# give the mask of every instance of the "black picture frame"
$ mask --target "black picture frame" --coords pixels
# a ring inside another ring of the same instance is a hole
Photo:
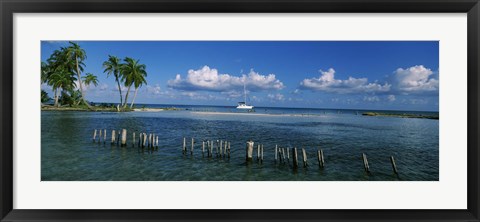
[[[1,106],[0,161],[0,215],[1,221],[150,221],[224,221],[228,220],[243,221],[376,221],[480,221],[479,211],[479,159],[480,137],[478,133],[479,90],[480,80],[478,76],[480,72],[479,44],[480,8],[479,0],[328,0],[179,0],[81,0],[0,0],[1,20],[1,37],[0,46],[1,50],[0,71],[1,92],[0,101]],[[468,155],[468,209],[464,210],[271,210],[29,210],[13,209],[13,130],[13,84],[13,13],[85,13],[171,13],[175,12],[212,13],[281,13],[289,12],[306,13],[462,13],[467,13],[468,27]]]

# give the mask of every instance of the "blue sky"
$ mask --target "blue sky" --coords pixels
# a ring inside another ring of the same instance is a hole
[[[438,111],[439,96],[439,43],[435,41],[78,41],[87,54],[85,73],[92,73],[98,76],[99,85],[86,87],[87,100],[95,102],[119,102],[118,88],[112,76],[108,77],[103,71],[102,63],[108,59],[108,55],[114,55],[120,58],[129,57],[137,59],[147,67],[147,85],[140,87],[135,103],[211,105],[235,106],[238,101],[243,101],[243,83],[248,91],[247,103],[258,106],[324,108]],[[44,62],[55,49],[68,45],[66,41],[41,41],[41,58]],[[49,95],[53,95],[49,87],[42,85]]]

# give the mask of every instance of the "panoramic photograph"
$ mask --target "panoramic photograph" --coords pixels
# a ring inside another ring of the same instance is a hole
[[[40,80],[41,88],[41,181],[353,181],[439,181],[439,41],[100,41],[46,40],[41,42]]]

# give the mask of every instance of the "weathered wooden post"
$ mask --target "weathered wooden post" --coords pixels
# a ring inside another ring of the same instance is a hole
[[[222,152],[223,148],[223,142],[224,141],[220,140],[219,151],[219,156],[222,157],[222,156],[223,150]]]
[[[319,167],[322,167],[321,160],[321,155],[320,150],[317,150],[317,155],[318,163]]]
[[[288,152],[288,148],[286,148],[287,153],[286,151],[287,155],[287,162],[289,162],[289,157],[290,157],[289,153],[291,152]]]
[[[306,152],[304,148],[302,148],[303,159],[303,163],[304,167],[307,167],[308,163],[307,162],[307,157]]]
[[[229,142],[225,141],[224,144],[224,157],[228,156],[227,155],[227,151],[228,145]]]
[[[230,147],[231,143],[229,141],[228,143],[228,158],[230,158],[231,149],[231,145]]]
[[[395,174],[399,174],[398,173],[395,161],[393,156],[390,156],[390,158],[393,170]]]
[[[322,149],[320,149],[321,161],[321,166],[324,167],[324,161],[325,163],[324,158],[324,154]]]
[[[156,149],[160,148],[159,147],[159,136],[156,136]]]
[[[282,163],[283,162],[282,157],[282,148],[278,148],[278,158],[280,163]]]
[[[263,164],[263,159],[264,155],[263,157],[264,151],[263,153],[264,149],[264,145],[262,143],[261,148],[261,156],[260,160]]]
[[[219,153],[219,146],[220,142],[221,141],[217,140],[216,147],[216,157],[218,157]]]
[[[104,136],[103,141],[105,145],[106,142],[106,138],[107,136],[106,129],[104,129]]]
[[[111,141],[112,146],[115,142],[116,135],[115,130],[112,130],[112,133],[111,136],[112,134]]]
[[[141,146],[142,140],[143,142],[143,138],[142,135],[143,137],[142,133],[139,133],[138,147],[140,148]]]
[[[250,140],[246,142],[246,159],[247,161],[251,161],[253,156],[254,142],[251,140]]]
[[[210,157],[213,157],[213,151],[214,141],[212,141],[214,140],[210,141]]]
[[[364,168],[366,172],[369,172],[369,166],[366,154],[362,153],[363,162],[364,164]]]
[[[93,142],[97,141],[96,140],[97,129],[94,130],[93,138]]]
[[[205,146],[205,141],[202,141],[202,158],[204,156]]]
[[[145,147],[147,144],[146,145],[147,141],[147,134],[145,133],[143,133],[143,137],[142,135],[143,139],[142,148],[146,148]]]
[[[99,136],[98,143],[100,143],[102,138],[102,131],[100,128],[99,132]]]
[[[282,148],[282,161],[285,162],[285,151],[287,151],[288,153],[287,148]]]
[[[194,138],[191,138],[191,153],[190,151],[191,155],[193,155],[194,147]]]
[[[293,167],[296,168],[298,167],[298,159],[297,152],[297,148],[295,147],[296,148],[292,148],[292,153]]]
[[[261,146],[259,143],[257,146],[257,161],[260,161],[260,150]]]
[[[124,146],[126,146],[127,135],[127,131],[126,129],[122,129],[121,138],[121,144],[122,148]]]
[[[184,136],[183,141],[182,153],[185,154],[186,150],[186,139]]]

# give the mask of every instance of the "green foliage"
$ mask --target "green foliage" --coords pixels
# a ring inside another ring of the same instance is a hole
[[[48,93],[46,91],[42,90],[41,91],[41,103],[46,103],[52,100],[48,95]]]

